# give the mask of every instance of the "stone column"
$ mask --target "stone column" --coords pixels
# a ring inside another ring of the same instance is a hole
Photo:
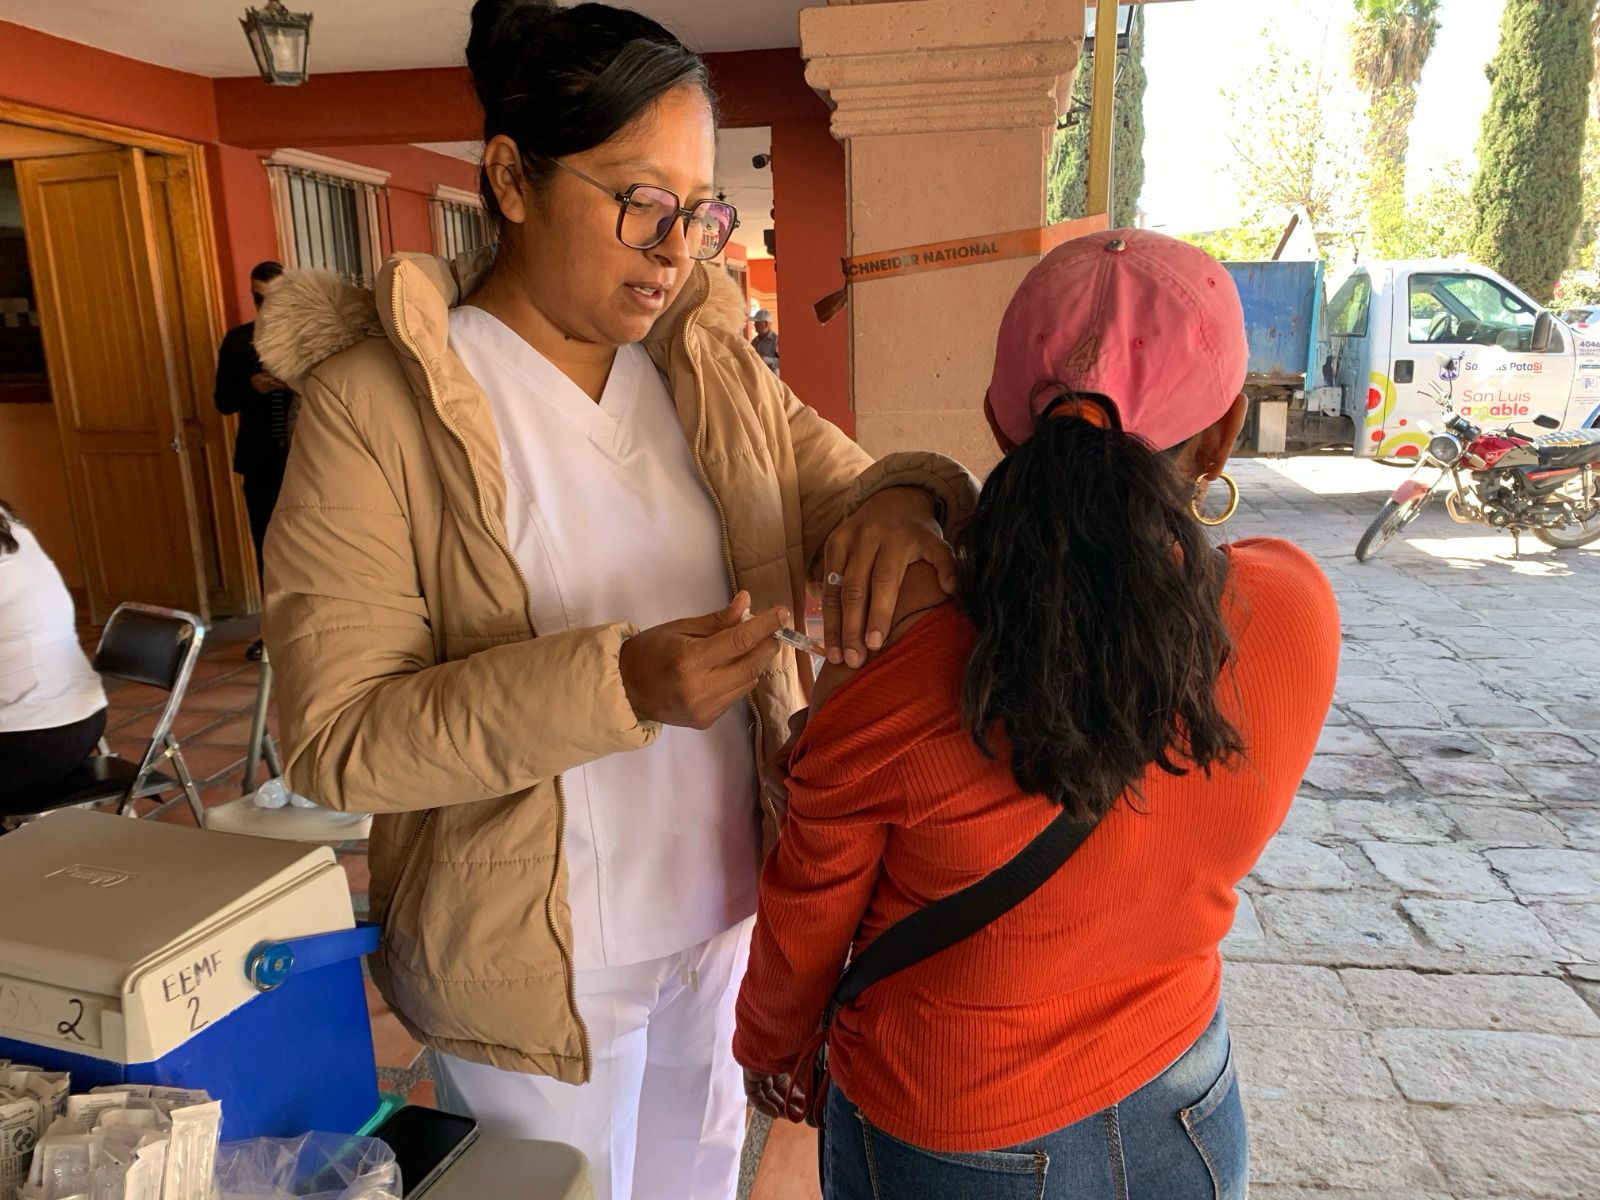
[[[944,240],[1037,227],[1046,224],[1046,176],[1052,130],[1070,89],[1083,37],[1084,6],[1075,0],[834,0],[801,12],[801,49],[808,62],[807,79],[833,106],[832,133],[846,148],[849,253],[854,256]],[[983,473],[998,458],[982,412],[999,320],[1013,290],[1037,259],[1022,258],[859,283],[851,287],[851,380],[858,441],[873,455],[913,448],[939,449]]]

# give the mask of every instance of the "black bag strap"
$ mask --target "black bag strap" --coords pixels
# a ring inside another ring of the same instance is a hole
[[[1001,917],[1035,892],[1064,865],[1099,824],[1099,818],[1078,822],[1065,809],[1010,860],[973,883],[914,912],[889,927],[849,965],[841,977],[823,1017],[823,1028],[829,1028],[838,1009],[859,997],[872,984],[955,945]]]

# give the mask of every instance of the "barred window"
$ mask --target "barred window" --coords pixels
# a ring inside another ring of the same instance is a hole
[[[279,151],[266,161],[272,181],[281,252],[286,266],[329,269],[357,287],[371,287],[385,252],[384,221],[388,203],[387,174],[301,152]]]
[[[484,246],[492,241],[488,221],[480,199],[470,192],[436,184],[430,204],[436,253],[445,258],[453,258]]]

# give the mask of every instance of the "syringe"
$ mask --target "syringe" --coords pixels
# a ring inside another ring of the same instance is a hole
[[[802,651],[819,657],[826,656],[826,647],[823,642],[791,628],[784,627],[775,631],[772,636],[781,642]]]

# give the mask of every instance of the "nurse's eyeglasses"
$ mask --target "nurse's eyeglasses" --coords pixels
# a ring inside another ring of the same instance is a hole
[[[605,193],[620,206],[616,235],[623,245],[636,250],[649,250],[665,242],[677,220],[683,220],[687,251],[693,260],[711,260],[721,253],[739,224],[736,207],[721,201],[701,200],[686,209],[677,194],[668,189],[653,185],[636,183],[619,192],[558,160],[551,159],[555,166]]]

